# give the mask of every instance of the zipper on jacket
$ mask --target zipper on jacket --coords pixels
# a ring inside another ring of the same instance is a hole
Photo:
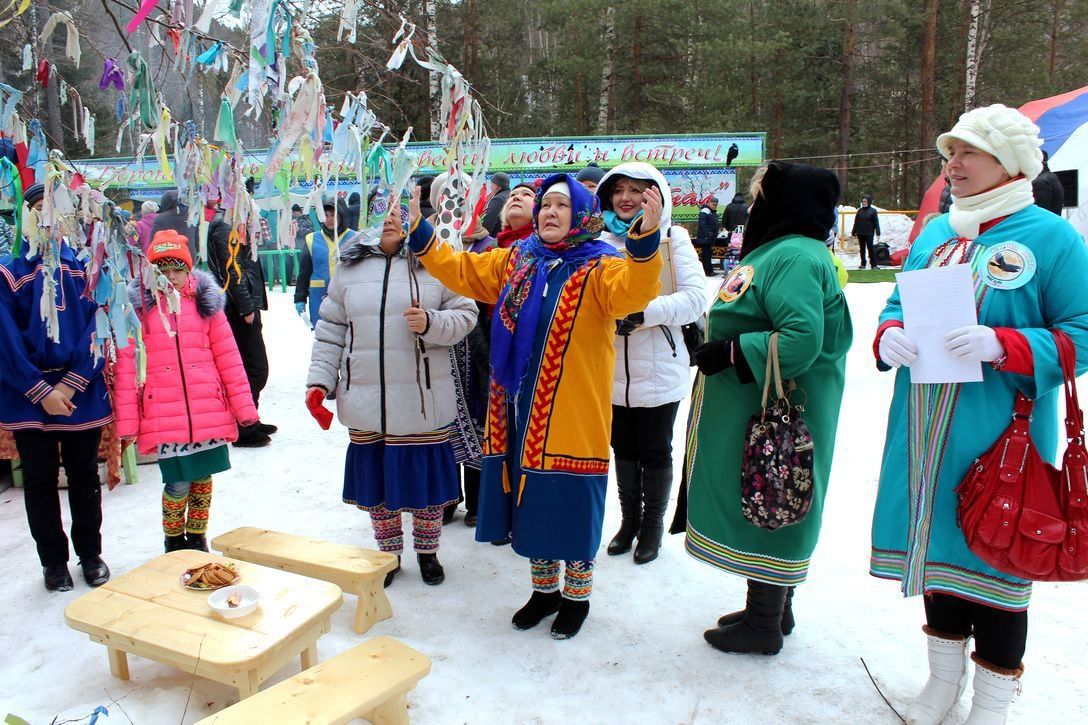
[[[185,378],[184,367],[180,345],[180,326],[177,315],[174,315],[174,319],[176,331],[174,337],[181,380],[183,396],[185,403],[189,432],[189,442],[193,443],[194,432],[187,385]]]
[[[624,357],[625,379],[625,407],[631,407],[630,400],[630,392],[631,382],[630,377],[629,344],[629,335],[624,335]]]
[[[386,418],[387,414],[385,372],[385,317],[387,301],[388,286],[391,269],[392,257],[386,256],[379,316],[379,375],[380,397],[380,415],[381,433],[386,434]]]
[[[349,321],[349,353],[353,353],[354,339],[354,328],[353,321]]]
[[[346,360],[346,390],[350,390],[351,380],[351,356],[349,355]]]

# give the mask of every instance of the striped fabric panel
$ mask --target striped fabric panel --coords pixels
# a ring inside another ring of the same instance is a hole
[[[103,427],[114,420],[113,414],[112,413],[102,418],[77,425],[59,424],[43,424],[37,421],[30,421],[17,423],[5,424],[1,426],[4,430],[12,431],[29,430],[35,430],[47,432],[73,432],[84,431]]]
[[[365,445],[379,442],[383,442],[387,445],[394,446],[437,444],[449,442],[450,436],[450,431],[448,427],[435,431],[404,435],[384,435],[378,432],[349,430],[350,443]]]
[[[53,388],[43,380],[35,384],[31,389],[27,390],[24,394],[32,403],[37,404],[53,390]]]
[[[684,473],[684,479],[690,488],[697,450],[697,435],[698,425],[701,415],[705,378],[701,373],[698,373],[693,391],[686,437],[685,459],[687,463],[687,467]]]
[[[925,567],[923,587],[923,593],[937,592],[944,593],[1004,610],[1021,611],[1027,608],[1031,592],[1031,584],[1010,582],[942,563],[929,562]],[[893,580],[901,580],[905,571],[906,553],[902,552],[873,549],[870,562],[870,574],[875,577]]]
[[[724,571],[763,582],[784,586],[794,586],[802,583],[806,580],[810,559],[794,560],[779,559],[752,553],[738,551],[703,536],[688,525],[685,546],[688,553],[697,559]]]

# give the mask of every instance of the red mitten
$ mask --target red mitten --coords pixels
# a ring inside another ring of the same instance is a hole
[[[326,395],[325,391],[315,387],[307,391],[306,396],[306,405],[312,417],[316,420],[323,430],[329,430],[334,415],[322,405]]]

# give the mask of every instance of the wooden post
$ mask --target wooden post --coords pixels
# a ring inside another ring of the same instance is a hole
[[[302,651],[300,657],[302,670],[309,669],[318,663],[318,658],[317,643],[315,642]]]
[[[109,665],[111,674],[118,679],[128,681],[130,677],[126,653],[120,650],[111,647],[107,647]]]
[[[409,725],[409,719],[407,709],[407,693],[403,692],[391,697],[384,703],[364,716],[375,725]]]

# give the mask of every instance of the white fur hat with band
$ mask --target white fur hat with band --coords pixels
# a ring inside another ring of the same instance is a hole
[[[1042,170],[1042,156],[1039,129],[1033,122],[1017,110],[1001,104],[996,104],[969,111],[963,114],[951,130],[940,135],[937,140],[937,149],[946,160],[950,155],[950,144],[953,139],[958,139],[994,156],[1011,177],[1023,176],[1031,182]]]

